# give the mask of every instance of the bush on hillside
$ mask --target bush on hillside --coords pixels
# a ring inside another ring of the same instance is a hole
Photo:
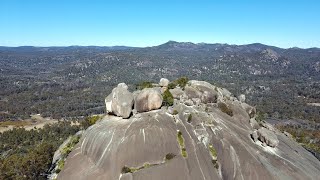
[[[163,100],[162,105],[165,106],[172,106],[174,102],[174,100],[173,96],[169,90],[168,88],[163,94]]]

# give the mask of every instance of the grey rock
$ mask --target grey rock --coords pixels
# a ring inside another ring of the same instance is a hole
[[[258,136],[257,131],[254,131],[251,135],[252,140],[255,142],[259,141],[258,140]]]
[[[269,123],[264,121],[263,121],[261,122],[261,126],[271,131],[275,132],[277,130],[273,127],[274,126]]]
[[[193,104],[198,106],[199,104],[200,106],[201,100],[199,98],[192,98]]]
[[[159,84],[161,87],[168,87],[170,81],[169,80],[165,78],[161,78]]]
[[[244,109],[245,109],[248,114],[250,118],[254,118],[256,114],[256,108],[249,105],[245,103],[241,103],[241,105],[243,108]]]
[[[133,101],[134,103],[133,98],[134,98],[132,93],[128,91],[128,86],[124,83],[119,83],[117,87],[112,90],[111,94],[107,96],[105,100],[106,108],[107,113],[112,113],[116,115],[124,118],[128,118],[130,115],[132,111]]]
[[[172,107],[168,107],[168,113],[172,115],[174,114],[174,108]]]
[[[133,180],[133,177],[131,173],[125,173],[127,174],[122,174],[120,180]]]
[[[146,112],[152,110],[158,109],[161,107],[163,99],[161,94],[158,90],[151,88],[145,88],[136,96],[134,106],[138,113],[139,112]]]
[[[244,94],[240,94],[238,97],[238,99],[239,101],[244,103],[246,99],[246,96]]]
[[[193,81],[189,81],[185,88],[185,94],[188,98],[189,99],[197,98],[201,100],[201,102],[205,104],[208,103],[216,103],[217,101],[217,97],[218,93],[214,90],[216,89],[215,86],[214,86],[209,83],[203,81],[199,81],[191,80]]]
[[[258,129],[257,133],[260,141],[263,143],[265,143],[269,146],[272,147],[276,147],[279,143],[279,141],[275,133],[263,127],[259,129]]]
[[[177,88],[171,89],[169,90],[171,94],[172,94],[175,99],[180,99],[180,98],[183,94],[184,93],[182,89],[178,87]]]
[[[201,93],[196,89],[194,87],[186,86],[185,89],[185,94],[188,99],[196,98],[200,98],[201,97]]]
[[[292,135],[288,132],[285,131],[283,132],[287,137],[292,138]]]
[[[193,106],[194,104],[192,100],[190,99],[186,99],[188,100],[184,101],[184,104],[188,106]]]
[[[255,129],[259,129],[260,127],[259,123],[254,119],[256,118],[250,118],[249,122],[252,128]]]

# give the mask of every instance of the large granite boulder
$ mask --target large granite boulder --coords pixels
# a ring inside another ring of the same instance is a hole
[[[263,127],[257,130],[258,139],[263,143],[267,143],[266,144],[271,147],[276,147],[279,143],[279,141],[277,137],[274,132],[271,131]]]
[[[144,112],[152,110],[158,109],[161,107],[163,99],[160,91],[156,89],[152,88],[144,88],[135,98],[134,107],[137,112]]]
[[[107,96],[105,100],[106,108],[107,113],[111,113],[124,118],[128,118],[130,115],[132,111],[133,103],[133,95],[132,93],[128,91],[128,86],[124,83],[120,83],[117,87],[113,89],[111,94]]]
[[[218,94],[216,90],[215,86],[211,85],[211,84],[204,81],[198,81],[192,80],[188,82],[185,88],[185,95],[187,98],[188,99],[192,99],[197,98],[201,100],[201,103],[207,104],[208,103],[216,103]]]

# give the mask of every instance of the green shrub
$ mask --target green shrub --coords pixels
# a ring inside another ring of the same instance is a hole
[[[215,148],[214,148],[212,144],[209,144],[209,150],[212,157],[217,157],[217,152]]]
[[[162,105],[165,106],[172,106],[174,102],[174,100],[173,96],[169,90],[168,88],[163,94],[163,100]]]
[[[189,80],[188,79],[187,77],[181,77],[175,80],[170,83],[169,83],[168,87],[169,89],[173,89],[177,86],[179,85],[180,87],[184,89],[184,88]]]
[[[182,156],[186,158],[187,157],[187,153],[186,148],[182,148],[181,155],[182,153]]]
[[[187,152],[185,146],[184,139],[182,135],[182,132],[180,131],[178,131],[177,138],[178,142],[180,146],[181,151],[181,155],[186,158],[187,156]]]
[[[172,153],[168,153],[165,157],[166,160],[170,160],[174,158],[176,155]]]
[[[218,160],[212,160],[212,162],[213,164],[216,169],[219,169],[219,165],[217,161]]]
[[[233,116],[233,112],[225,103],[221,102],[219,102],[218,105],[219,109],[223,112],[229,115],[229,116]]]
[[[177,115],[179,112],[176,110],[174,110],[173,113],[173,115]]]
[[[264,114],[262,112],[258,111],[256,115],[256,120],[257,122],[261,122],[265,120]]]
[[[153,87],[152,82],[147,81],[143,81],[145,82],[142,82],[136,85],[136,89],[141,90],[147,88],[152,88]]]
[[[72,137],[69,143],[63,148],[61,152],[64,157],[65,155],[65,157],[71,152],[75,145],[79,142],[80,138],[80,136],[72,136]]]
[[[188,78],[186,77],[180,77],[182,78],[178,78],[176,81],[178,85],[182,88],[184,88],[186,85],[188,81]]]
[[[143,166],[143,168],[148,168],[152,166],[150,163],[145,163]]]
[[[95,116],[89,116],[85,118],[85,119],[80,122],[81,126],[85,129],[86,129],[91,126],[95,124],[97,121],[101,119],[101,117],[97,115],[93,115]]]
[[[57,164],[58,168],[57,167],[56,173],[59,173],[64,167],[65,163],[65,159],[60,159],[62,160],[59,160]]]
[[[193,122],[192,121],[192,114],[189,114],[187,121],[189,123]]]
[[[182,133],[183,132],[179,131],[177,136],[178,138],[178,140],[180,147],[184,147],[184,140],[182,134]]]
[[[125,166],[124,166],[121,171],[122,174],[128,173],[132,173],[131,169],[129,167]]]
[[[173,89],[178,85],[176,83],[172,82],[170,82],[168,86],[168,89]]]

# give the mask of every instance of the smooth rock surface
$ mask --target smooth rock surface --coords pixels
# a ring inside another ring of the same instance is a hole
[[[107,113],[112,113],[116,115],[124,118],[128,118],[130,115],[132,111],[133,103],[133,95],[132,93],[128,91],[128,86],[124,83],[119,83],[117,87],[113,89],[111,94],[107,96],[105,100],[106,108]]]
[[[139,112],[144,112],[152,110],[158,109],[161,107],[163,99],[161,94],[160,91],[152,88],[145,88],[137,95],[134,102],[134,106],[138,113]]]

